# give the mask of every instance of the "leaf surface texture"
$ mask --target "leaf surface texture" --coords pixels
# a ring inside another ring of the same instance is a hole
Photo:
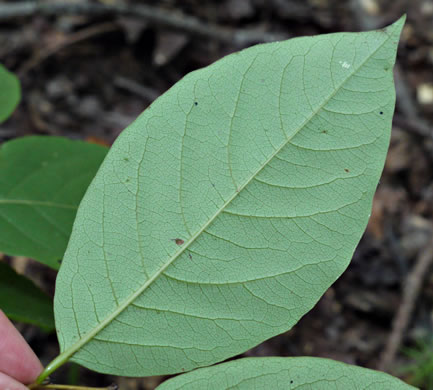
[[[193,372],[178,376],[165,382],[156,388],[159,390],[219,390],[224,389],[239,390],[262,389],[287,390],[414,390],[415,388],[388,374],[327,359],[306,357],[287,358],[271,357],[264,358],[246,358],[237,360],[211,367],[198,369]]]
[[[129,376],[169,374],[211,364],[242,352],[267,339],[291,328],[317,301],[346,268],[364,230],[370,213],[372,198],[382,170],[388,145],[395,100],[392,71],[403,19],[386,29],[365,33],[339,33],[256,46],[226,57],[206,68],[189,74],[162,96],[119,136],[82,201],[57,283],[55,313],[62,356],[98,371]]]

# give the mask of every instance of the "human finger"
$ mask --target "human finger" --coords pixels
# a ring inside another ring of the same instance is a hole
[[[26,386],[12,378],[3,373],[0,372],[0,389],[5,390],[29,390]]]
[[[26,384],[33,382],[42,371],[43,368],[39,360],[23,337],[9,320],[4,313],[0,309],[0,371],[7,376],[11,377],[20,382]],[[4,388],[0,386],[0,390]]]

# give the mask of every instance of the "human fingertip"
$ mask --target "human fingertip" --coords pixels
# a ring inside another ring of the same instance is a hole
[[[19,383],[30,383],[36,379],[43,369],[42,365],[37,357],[24,338],[6,316],[0,311],[0,332],[1,336],[0,341],[0,372],[14,379]],[[1,390],[5,388],[0,386]]]
[[[19,382],[3,373],[0,372],[0,389],[5,390],[28,390],[27,386]]]

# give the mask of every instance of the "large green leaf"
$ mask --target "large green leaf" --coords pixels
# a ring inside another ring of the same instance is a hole
[[[16,139],[3,144],[0,149],[0,251],[12,255],[22,255],[36,259],[54,268],[60,267],[58,261],[62,258],[68,241],[78,206],[89,184],[93,178],[107,152],[107,148],[98,145],[56,137],[33,136]]]
[[[4,66],[0,64],[0,123],[6,120],[12,113],[15,109],[20,99],[21,95],[20,88],[20,84],[18,78],[12,73],[7,70]]]
[[[343,33],[296,39],[253,47],[227,57],[204,69],[191,73],[151,105],[116,141],[82,201],[58,278],[55,299],[55,315],[62,354],[46,369],[45,375],[69,358],[94,370],[129,376],[173,373],[211,364],[239,353],[292,327],[317,301],[346,268],[368,221],[373,194],[381,174],[388,145],[395,100],[392,71],[400,32],[404,21],[402,19],[386,29],[365,33]]]
[[[32,281],[18,274],[5,263],[0,262],[0,309],[10,318],[14,320],[37,325],[48,331],[54,330],[54,322],[53,303],[51,298],[34,285]]]
[[[261,389],[286,390],[410,390],[415,388],[385,373],[346,364],[328,359],[305,357],[287,358],[268,357],[264,358],[245,358],[217,365],[212,367],[199,369],[187,374],[181,375],[169,380],[158,386],[156,390],[220,390],[225,389],[242,390]]]

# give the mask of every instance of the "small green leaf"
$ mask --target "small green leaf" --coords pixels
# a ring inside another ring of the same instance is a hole
[[[20,83],[17,77],[12,73],[7,70],[4,66],[0,64],[0,123],[4,122],[13,112],[19,102],[21,96],[20,87]]]
[[[0,252],[12,255],[20,255],[33,258],[57,270],[64,254],[78,206],[89,184],[93,178],[107,152],[107,148],[98,145],[56,137],[33,136],[16,139],[3,144],[0,149]]]
[[[233,361],[206,368],[202,368],[186,374],[180,375],[165,382],[156,388],[159,390],[216,390],[227,389],[240,390],[261,389],[284,390],[384,390],[410,390],[415,388],[388,374],[327,359],[306,357],[287,358],[271,357],[264,358],[246,358]]]
[[[51,298],[43,292],[31,281],[25,277],[18,274],[6,264],[0,261],[0,308],[9,318],[13,320],[37,325],[47,331],[54,331],[54,322],[53,303]]]
[[[189,74],[150,106],[116,141],[82,201],[57,282],[55,314],[62,354],[48,367],[40,380],[69,358],[96,371],[129,376],[168,374],[212,364],[242,352],[273,336],[290,329],[317,301],[346,268],[368,221],[373,195],[382,170],[389,142],[395,99],[392,71],[400,32],[404,23],[402,19],[386,29],[364,33],[339,33],[255,46],[227,57],[204,69]]]

